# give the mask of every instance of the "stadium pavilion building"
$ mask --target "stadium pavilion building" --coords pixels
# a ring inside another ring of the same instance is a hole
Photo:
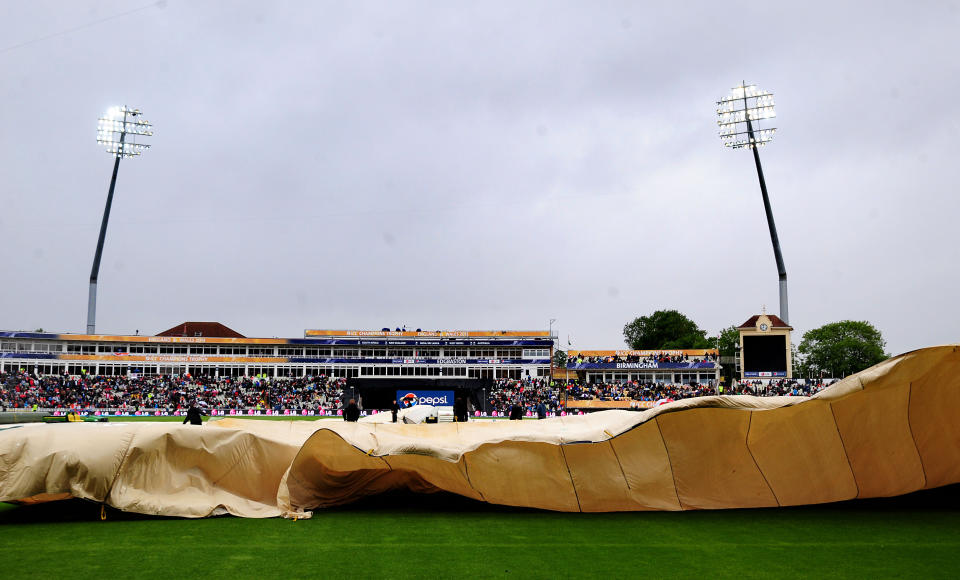
[[[247,338],[219,323],[187,322],[154,336],[56,334],[40,332],[0,332],[0,371],[24,370],[46,375],[178,375],[232,377],[246,376],[295,377],[323,375],[361,379],[480,379],[549,377],[553,343],[547,331],[502,331],[306,330],[303,338]]]
[[[721,369],[717,349],[680,349],[676,350],[572,350],[568,352],[567,372],[576,372],[581,382],[592,383],[610,383],[632,381],[644,383],[683,384],[718,384]]]

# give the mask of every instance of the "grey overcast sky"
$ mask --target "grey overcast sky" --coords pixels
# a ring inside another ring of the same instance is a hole
[[[84,332],[88,279],[112,166],[111,157],[95,142],[96,118],[114,103],[140,107],[157,131],[145,156],[121,164],[100,276],[97,329],[101,333],[155,333],[186,320],[218,320],[249,336],[301,337],[305,328],[546,329],[552,317],[564,347],[569,334],[574,348],[622,348],[624,323],[662,308],[680,309],[711,333],[778,305],[777,275],[751,153],[727,150],[717,135],[715,102],[743,79],[776,93],[778,133],[761,154],[789,277],[791,321],[798,333],[841,319],[869,320],[883,332],[891,353],[960,340],[960,241],[956,227],[960,210],[960,5],[957,1],[831,2],[273,2],[36,0],[4,3],[0,20],[0,264],[0,329]]]

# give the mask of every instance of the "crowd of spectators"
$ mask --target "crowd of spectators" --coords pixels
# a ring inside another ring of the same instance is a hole
[[[765,383],[759,380],[740,382],[735,389],[721,393],[724,394],[744,394],[760,396],[809,396],[817,393],[836,381],[812,381],[800,382],[793,380],[781,379]]]
[[[3,408],[76,409],[92,410],[113,409],[122,412],[151,411],[184,411],[193,403],[213,409],[280,409],[303,410],[337,409],[342,406],[343,391],[346,379],[323,376],[296,378],[281,378],[160,376],[146,377],[102,376],[39,376],[24,372],[0,373],[0,404]]]
[[[0,407],[9,408],[112,410],[130,413],[141,411],[184,411],[194,404],[211,409],[242,409],[308,411],[334,410],[343,408],[346,379],[321,376],[300,378],[155,376],[149,377],[95,376],[39,376],[24,372],[0,372]],[[485,391],[487,412],[508,413],[515,404],[532,413],[542,404],[548,413],[557,413],[579,401],[656,401],[722,394],[810,396],[825,387],[825,383],[804,383],[788,380],[741,382],[732,388],[711,384],[668,384],[631,381],[596,384],[565,383],[544,378],[496,379],[492,388]]]
[[[686,354],[679,354],[657,353],[659,354],[643,357],[632,355],[588,356],[578,356],[570,360],[578,364],[589,363],[645,363],[649,364],[664,363],[690,363],[713,362],[717,360],[717,355],[714,353],[708,353],[701,357],[691,357]]]
[[[655,401],[666,398],[678,399],[717,394],[716,388],[708,385],[692,384],[682,384],[644,383],[632,381],[597,384],[571,384],[567,390],[568,399],[583,400],[619,401],[623,400],[636,401]]]
[[[563,409],[562,392],[547,379],[535,378],[527,378],[525,379],[498,379],[489,393],[488,400],[488,411],[502,413],[508,413],[513,405],[520,405],[527,411],[534,413],[537,406],[542,403],[548,412],[555,413]]]
[[[527,411],[533,412],[538,403],[544,403],[549,412],[558,412],[567,407],[575,407],[577,401],[597,400],[603,401],[652,402],[715,395],[798,396],[811,396],[829,385],[823,382],[801,382],[786,379],[774,380],[765,383],[761,381],[742,382],[731,388],[713,384],[680,384],[648,383],[633,381],[588,384],[555,382],[551,383],[542,379],[513,380],[502,379],[497,381],[489,397],[490,409],[499,413],[508,413],[512,405],[519,404]]]

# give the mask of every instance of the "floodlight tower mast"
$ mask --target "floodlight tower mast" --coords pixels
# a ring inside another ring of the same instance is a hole
[[[724,145],[733,149],[747,147],[752,149],[759,180],[766,217],[773,247],[779,280],[780,318],[789,325],[787,285],[787,276],[761,164],[758,149],[771,141],[776,130],[775,126],[764,128],[760,126],[763,120],[775,118],[773,94],[743,82],[726,97],[717,102],[718,124],[720,128],[719,135],[725,141]]]
[[[124,106],[110,108],[98,122],[97,144],[106,145],[106,150],[115,157],[115,161],[102,220],[95,254],[90,277],[87,320],[87,334],[95,334],[97,282],[105,236],[113,199],[116,180],[121,158],[138,156],[151,145],[136,142],[136,136],[152,136],[152,125],[142,117],[140,110]]]

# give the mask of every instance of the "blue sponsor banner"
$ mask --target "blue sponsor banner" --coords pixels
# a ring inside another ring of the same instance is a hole
[[[398,390],[396,399],[398,404],[401,408],[407,408],[418,405],[449,406],[453,406],[454,400],[454,391]]]
[[[769,372],[744,372],[744,378],[769,378],[786,377],[786,371],[771,371]]]
[[[628,370],[635,369],[712,369],[716,368],[716,363],[712,362],[686,363],[654,362],[641,362],[637,363],[568,363],[567,369],[572,370],[601,369],[624,369]]]
[[[0,358],[30,359],[57,359],[59,355],[51,353],[14,352],[7,352],[3,353],[0,353]]]
[[[17,338],[40,339],[54,340],[62,338],[60,334],[29,332],[18,332],[4,331],[0,333],[0,337],[5,338]]]
[[[398,357],[392,358],[325,358],[303,357],[289,357],[288,362],[295,363],[336,364],[417,364],[446,365],[457,366],[462,365],[485,364],[515,365],[522,364],[533,364],[544,365],[550,363],[549,359],[487,359],[465,358],[417,358],[413,357],[405,358]]]
[[[384,346],[522,346],[551,347],[552,341],[548,339],[463,339],[429,338],[404,339],[400,338],[371,339],[365,338],[293,338],[283,340],[282,344],[309,345],[341,345],[354,346],[361,345]],[[0,331],[0,338],[38,339],[49,340],[81,340],[87,342],[104,342],[85,335],[79,335],[10,331]],[[133,342],[153,343],[180,342],[178,337],[171,341],[165,337],[133,337],[119,336],[119,338],[131,338]],[[213,337],[205,337],[201,340],[184,342],[202,342],[206,344],[226,343],[239,345],[256,344],[242,339],[226,341]],[[113,335],[103,335],[113,339]]]

